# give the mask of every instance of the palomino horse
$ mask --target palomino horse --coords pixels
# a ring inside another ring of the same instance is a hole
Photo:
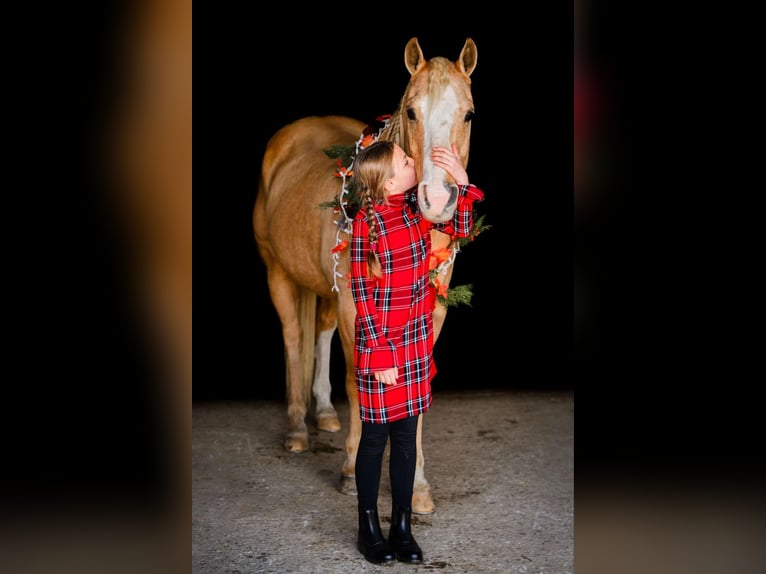
[[[345,359],[345,386],[350,408],[350,423],[345,445],[346,456],[341,473],[341,492],[355,494],[355,462],[361,428],[353,361],[353,347],[355,308],[350,290],[344,279],[339,286],[337,279],[349,272],[347,249],[335,258],[339,230],[347,222],[336,223],[337,214],[323,206],[339,197],[339,179],[335,177],[337,164],[325,151],[335,146],[354,146],[367,126],[358,120],[339,116],[313,116],[297,120],[279,130],[267,143],[253,215],[254,236],[266,267],[270,296],[281,321],[285,354],[288,428],[284,445],[291,452],[304,452],[310,447],[305,417],[311,401],[310,387],[316,400],[315,418],[318,429],[335,432],[342,428],[331,400],[330,368],[331,340],[338,329]],[[470,77],[477,63],[477,48],[472,39],[467,39],[456,62],[438,56],[426,61],[416,37],[405,46],[405,65],[411,76],[397,110],[379,134],[378,139],[395,141],[414,159],[419,183],[418,200],[424,218],[437,223],[451,219],[457,204],[457,187],[450,177],[430,161],[430,148],[455,143],[465,167],[468,161],[471,121],[474,112]],[[412,506],[413,512],[424,514],[433,512],[434,504],[424,472],[421,416],[417,431],[417,463]],[[434,336],[437,340],[448,309],[440,301],[434,312]],[[433,252],[447,248],[451,239],[444,233],[432,231]],[[453,266],[447,266],[438,282],[448,287]]]

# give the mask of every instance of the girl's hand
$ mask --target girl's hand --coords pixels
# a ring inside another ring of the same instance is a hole
[[[450,149],[443,147],[434,147],[431,151],[431,158],[435,165],[445,170],[455,181],[456,185],[467,185],[469,182],[466,170],[463,166],[461,161],[455,144],[453,142]]]
[[[394,368],[387,369],[382,371],[378,371],[374,373],[375,380],[382,383],[386,385],[391,385],[395,384],[398,377],[398,368],[394,367]]]

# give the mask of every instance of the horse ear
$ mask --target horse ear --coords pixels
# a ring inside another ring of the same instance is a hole
[[[477,48],[475,43],[471,38],[467,38],[457,62],[458,68],[467,75],[470,76],[476,67],[477,61]]]
[[[405,48],[405,66],[412,76],[425,65],[425,60],[420,46],[416,37],[412,37],[408,42]]]

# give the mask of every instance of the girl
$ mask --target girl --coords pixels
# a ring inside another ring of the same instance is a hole
[[[377,563],[394,561],[422,563],[422,551],[411,532],[411,503],[416,465],[416,437],[418,417],[432,406],[431,381],[436,372],[433,357],[433,330],[432,313],[436,299],[435,288],[429,283],[430,228],[442,230],[455,237],[468,237],[473,225],[473,202],[484,199],[484,193],[470,183],[454,144],[449,148],[433,147],[432,161],[452,176],[459,188],[458,206],[451,222],[432,224],[421,217],[416,201],[417,183],[414,162],[396,143],[379,141],[358,152],[353,165],[354,177],[362,204],[353,221],[350,253],[352,293],[356,309],[355,332],[355,367],[362,431],[356,461],[355,479],[357,488],[359,517],[358,548],[368,561]],[[377,502],[383,454],[389,437],[391,441],[389,468],[392,497],[391,525],[388,540],[383,537],[378,517]]]

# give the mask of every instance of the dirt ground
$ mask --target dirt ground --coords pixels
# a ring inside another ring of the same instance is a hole
[[[413,534],[425,553],[421,565],[393,564],[380,567],[366,562],[356,548],[356,497],[338,492],[348,416],[348,403],[335,403],[344,428],[335,434],[316,430],[309,418],[311,450],[301,454],[288,453],[282,446],[286,422],[286,405],[277,400],[194,402],[192,414],[192,478],[193,495],[192,554],[194,574],[403,572],[572,574],[573,566],[574,397],[571,391],[523,391],[489,390],[468,392],[436,391],[432,410],[425,415],[423,438],[426,477],[431,485],[436,511],[429,515],[413,515]],[[382,528],[387,533],[390,520],[390,491],[385,460],[379,502]]]

